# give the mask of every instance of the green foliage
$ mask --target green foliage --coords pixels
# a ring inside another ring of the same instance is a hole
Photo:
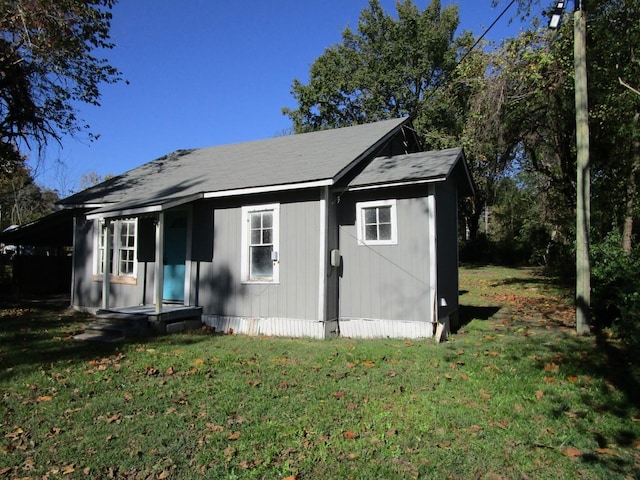
[[[110,9],[116,0],[72,0],[60,1],[0,0],[0,132],[0,167],[5,168],[7,164],[21,164],[20,144],[43,146],[51,139],[58,140],[65,134],[74,134],[87,128],[77,116],[75,105],[79,102],[98,105],[100,96],[99,87],[101,83],[113,83],[120,80],[119,72],[102,58],[95,56],[95,52],[112,48],[109,36],[111,16]]]
[[[625,252],[621,246],[621,236],[618,231],[614,230],[601,241],[592,245],[592,305],[597,323],[602,328],[611,326],[615,334],[628,343],[640,347],[640,248],[636,247],[631,253]]]
[[[23,165],[14,165],[6,175],[0,174],[0,210],[2,214],[0,220],[0,231],[11,225],[22,225],[33,221],[54,211],[55,205],[59,198],[57,192],[48,189],[44,189],[35,183],[31,171]]]
[[[452,115],[453,111],[433,100],[431,112],[425,109],[425,103],[437,88],[447,83],[456,60],[456,50],[453,38],[458,25],[458,11],[456,6],[441,8],[440,0],[434,0],[422,11],[409,0],[397,2],[397,19],[385,13],[377,0],[371,0],[368,8],[362,11],[356,32],[347,27],[342,33],[342,42],[329,48],[311,65],[309,85],[304,85],[297,79],[293,81],[292,94],[298,105],[295,109],[284,108],[283,112],[291,118],[296,132],[324,129],[410,115],[418,115],[417,122],[445,128],[445,122],[429,120],[429,115],[437,114],[440,120]]]

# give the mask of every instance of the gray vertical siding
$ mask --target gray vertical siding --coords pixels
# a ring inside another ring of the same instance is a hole
[[[192,265],[192,272],[198,272],[199,303],[203,308],[205,315],[256,318],[262,317],[316,320],[318,315],[319,249],[319,209],[318,195],[296,202],[280,202],[280,219],[279,284],[253,284],[241,281],[241,206],[277,203],[277,199],[255,200],[238,205],[210,202],[209,208],[198,208],[194,214],[194,224],[198,224],[203,216],[212,215],[213,254],[211,261],[198,261],[198,265]],[[194,242],[206,232],[199,231],[199,235],[194,235]]]
[[[340,204],[340,248],[343,259],[339,296],[341,319],[358,318],[411,321],[416,322],[431,322],[428,300],[429,296],[429,253],[426,247],[429,233],[426,211],[427,205],[425,196],[414,198],[397,198],[398,245],[368,246],[358,246],[355,225],[355,202],[372,199],[354,194],[343,197]],[[393,191],[385,193],[384,198],[394,198]]]

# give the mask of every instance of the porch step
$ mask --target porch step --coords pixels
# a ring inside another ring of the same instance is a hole
[[[120,335],[105,332],[89,331],[84,331],[86,332],[73,336],[74,340],[83,341],[87,341],[105,343],[110,343],[122,341],[124,340],[124,337]]]
[[[143,335],[175,333],[198,328],[202,325],[201,317],[202,313],[202,307],[179,307],[170,308],[160,313],[156,313],[154,309],[149,307],[133,307],[117,310],[98,310],[93,323],[86,325],[82,334],[76,335],[73,339],[100,342],[112,342]]]
[[[147,334],[149,331],[149,324],[146,315],[131,314],[127,314],[112,312],[99,311],[96,315],[94,322],[85,326],[83,333],[74,337],[76,340],[83,340],[105,342],[109,342],[120,341],[129,338]]]

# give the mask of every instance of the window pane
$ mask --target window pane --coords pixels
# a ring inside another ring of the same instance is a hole
[[[272,212],[263,212],[262,215],[262,224],[263,228],[271,228],[273,225],[273,216]]]
[[[253,245],[259,245],[261,242],[261,230],[257,229],[251,231],[251,237],[250,244]]]
[[[272,229],[267,229],[263,231],[263,236],[262,243],[265,244],[271,244],[273,236],[272,235]]]
[[[377,220],[376,215],[376,208],[368,208],[364,209],[364,220],[365,224],[375,224]]]
[[[383,224],[379,225],[379,236],[378,240],[391,240],[391,224],[389,223],[387,224]]]
[[[260,213],[252,213],[251,216],[251,229],[259,229],[261,226],[261,218]]]
[[[375,224],[373,225],[366,225],[365,228],[365,239],[368,240],[377,240],[377,228]]]
[[[273,275],[273,262],[271,258],[272,246],[261,246],[259,247],[251,247],[250,252],[251,256],[250,265],[251,270],[250,274],[251,278],[271,278]]]
[[[378,210],[378,221],[381,223],[390,223],[391,221],[391,207],[379,207]]]

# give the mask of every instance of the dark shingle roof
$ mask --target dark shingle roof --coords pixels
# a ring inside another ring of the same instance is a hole
[[[334,179],[353,162],[373,153],[374,149],[398,131],[409,119],[401,118],[373,123],[317,132],[272,138],[264,140],[190,150],[180,150],[141,166],[103,183],[61,200],[61,205],[101,205],[125,202],[131,205],[188,197],[195,194],[218,192],[328,180]]]
[[[462,148],[451,148],[445,150],[421,152],[389,157],[376,157],[355,179],[350,182],[349,187],[359,187],[402,182],[426,180],[444,180],[448,178],[457,163],[463,155]]]

